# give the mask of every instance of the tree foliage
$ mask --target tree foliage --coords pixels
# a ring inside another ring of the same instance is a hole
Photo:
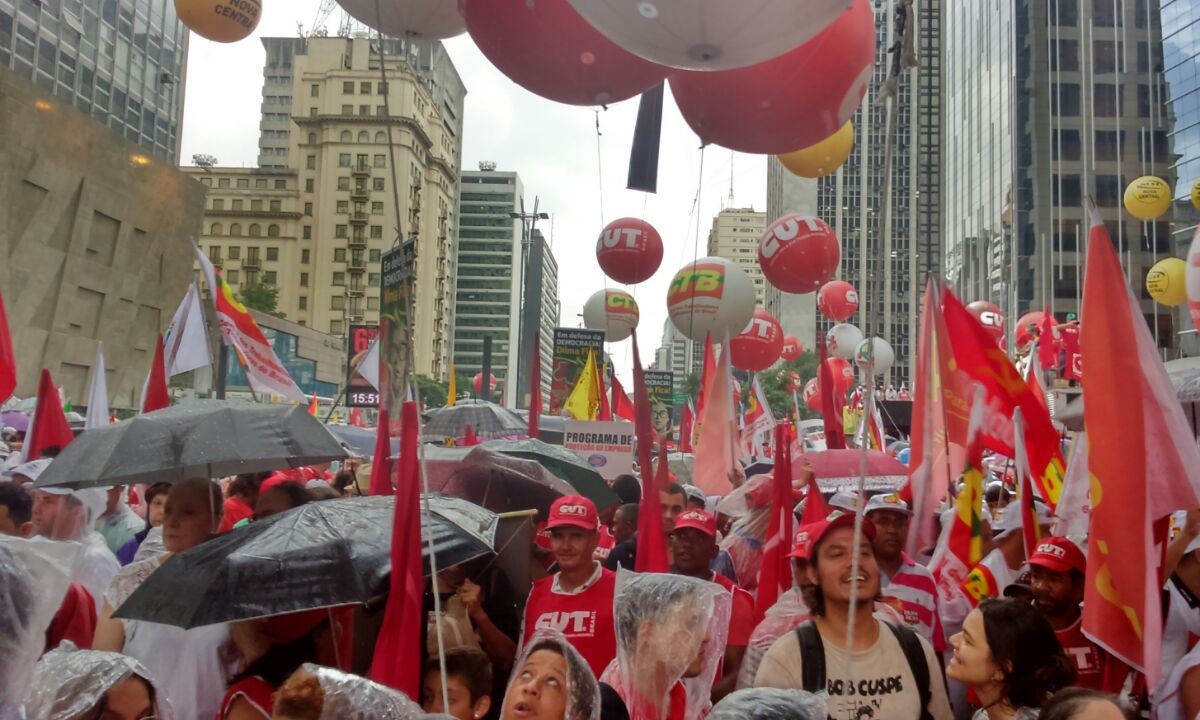
[[[444,406],[446,401],[448,389],[448,383],[442,383],[423,375],[414,375],[414,381],[421,400],[426,408],[434,408]]]
[[[278,299],[278,286],[257,282],[250,285],[243,286],[238,296],[243,305],[278,317],[285,317],[277,311]]]
[[[817,375],[817,358],[814,353],[806,351],[794,361],[780,361],[770,369],[758,374],[759,381],[771,409],[776,418],[791,417],[793,405],[791,373],[796,372],[800,377],[800,387]],[[807,408],[797,390],[797,396],[802,420],[818,416]],[[750,380],[749,373],[738,372],[745,388]]]

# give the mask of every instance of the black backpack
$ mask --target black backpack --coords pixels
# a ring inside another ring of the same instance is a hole
[[[813,693],[825,692],[827,688],[824,645],[814,621],[810,620],[798,626],[795,631],[797,636],[803,661],[802,668],[802,690]],[[933,720],[928,707],[931,697],[930,681],[931,677],[928,662],[918,636],[911,629],[895,626],[886,622],[880,623],[889,628],[897,640],[912,672],[918,689],[921,709],[921,720]]]

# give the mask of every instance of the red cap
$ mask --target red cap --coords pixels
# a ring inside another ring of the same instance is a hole
[[[534,541],[536,546],[548,550],[552,549],[551,548],[549,532],[546,528],[546,522],[544,521],[539,523],[535,526]]]
[[[832,530],[843,527],[854,527],[856,514],[833,510],[825,520],[805,526],[808,531],[808,557],[811,558],[815,554],[817,546]],[[866,541],[874,541],[876,534],[876,528],[871,520],[864,516],[862,524],[862,531]]]
[[[1086,574],[1087,562],[1085,555],[1079,547],[1068,538],[1059,536],[1045,538],[1040,541],[1028,561],[1031,566],[1041,566],[1054,572],[1063,573],[1075,570],[1082,574]]]
[[[559,527],[576,527],[591,531],[597,531],[599,524],[598,515],[595,505],[591,500],[579,495],[570,495],[561,497],[554,501],[550,508],[548,518],[544,529],[549,530]]]
[[[677,517],[672,532],[678,532],[680,530],[689,528],[697,530],[715,538],[717,533],[717,525],[716,518],[703,510],[694,509],[683,512]]]
[[[793,547],[788,557],[809,560],[809,539],[812,531],[818,523],[808,523],[810,524],[800,526],[794,536]]]

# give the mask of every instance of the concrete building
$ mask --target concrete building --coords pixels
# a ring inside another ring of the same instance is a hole
[[[656,351],[654,361],[651,366],[652,370],[674,372],[677,379],[677,385],[682,385],[688,374],[695,371],[689,362],[692,343],[678,331],[673,322],[669,318],[664,321],[662,337],[659,347]]]
[[[212,168],[195,172],[215,179],[201,243],[239,274],[229,280],[242,288],[252,279],[276,282],[280,291],[278,309],[287,318],[322,333],[343,337],[351,323],[378,323],[381,254],[401,238],[415,237],[414,324],[415,373],[445,381],[451,356],[456,262],[458,176],[461,151],[461,119],[466,90],[439,43],[385,42],[387,88],[381,79],[377,44],[364,37],[316,37],[308,38],[267,38],[258,170]],[[262,241],[247,240],[252,219],[259,219]],[[242,240],[229,236],[233,223],[240,225]],[[252,260],[260,265],[246,265],[250,249],[262,249]],[[272,223],[279,231],[278,237],[268,237]],[[222,178],[234,183],[220,188]]]
[[[755,289],[756,307],[765,307],[766,282],[758,262],[757,250],[759,241],[766,226],[766,213],[756,211],[752,208],[732,208],[723,210],[715,216],[708,236],[707,256],[718,257],[732,261],[744,270],[753,282]]]
[[[1060,318],[1080,308],[1088,220],[1082,206],[1087,195],[1094,198],[1135,288],[1141,288],[1147,268],[1172,251],[1170,215],[1150,224],[1137,221],[1122,211],[1125,185],[1140,175],[1155,175],[1175,186],[1175,171],[1162,70],[1163,47],[1156,2],[1036,2],[1032,0],[1007,0],[994,4],[945,3],[945,181],[947,189],[943,230],[946,240],[946,275],[967,301],[987,298],[1001,307],[1012,321],[1021,314],[1047,306]],[[1142,309],[1161,345],[1170,346],[1175,333],[1172,316],[1142,292]]]
[[[1174,168],[1177,174],[1172,245],[1177,257],[1184,257],[1200,219],[1200,213],[1191,203],[1190,190],[1200,179],[1200,6],[1190,0],[1161,0],[1161,28],[1163,48],[1163,68],[1166,84],[1167,113],[1172,126],[1169,135],[1172,157],[1176,158]],[[1200,337],[1186,330],[1195,330],[1189,313],[1182,307],[1176,310],[1178,329],[1186,333],[1180,336],[1180,347],[1190,356],[1200,355]]]
[[[190,282],[193,256],[189,240],[200,227],[205,188],[168,163],[152,158],[144,148],[125,139],[14,72],[0,66],[0,225],[0,280],[16,353],[19,397],[35,394],[40,368],[47,368],[75,405],[84,404],[98,343],[103,343],[111,407],[135,408],[154,353],[157,333],[165,329]]]
[[[818,181],[817,214],[835,230],[842,246],[842,278],[856,286],[860,300],[859,312],[852,320],[866,335],[882,337],[892,345],[897,359],[884,384],[913,383],[921,294],[927,277],[941,272],[941,91],[942,59],[940,39],[943,6],[964,4],[931,0],[914,4],[918,11],[913,39],[920,66],[900,74],[894,106],[894,120],[890,220],[885,223],[884,185],[884,150],[887,144],[888,108],[878,100],[890,69],[895,22],[890,3],[875,3],[877,63],[865,96],[853,118],[856,145],[846,163],[834,174]],[[832,323],[821,317],[815,324],[822,334]]]
[[[787,170],[777,158],[772,156],[767,159],[767,208],[765,222],[767,227],[785,215],[795,213],[817,216],[817,180],[798,177]],[[800,295],[783,292],[766,280],[764,287],[764,308],[779,320],[786,334],[798,338],[806,349],[814,349],[816,336],[816,293]]]
[[[560,312],[556,259],[540,231],[532,223],[527,244],[525,238],[525,220],[512,216],[521,214],[524,188],[517,172],[495,170],[494,164],[484,162],[479,171],[464,171],[461,178],[454,350],[457,373],[470,379],[482,370],[484,336],[492,337],[491,373],[504,384],[504,400],[509,407],[527,406],[528,377],[524,358],[531,356],[532,327],[540,328],[542,396],[548,399],[554,327],[558,324]],[[523,287],[525,298],[525,313],[521,313]]]
[[[174,165],[179,159],[189,32],[176,17],[173,0],[130,0],[102,2],[78,0],[39,2],[32,0],[0,0],[0,65],[29,80],[66,105],[70,105],[141,147],[146,154]]]

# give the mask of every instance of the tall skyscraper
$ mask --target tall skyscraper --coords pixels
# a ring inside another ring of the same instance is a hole
[[[178,165],[189,32],[176,17],[173,0],[57,0],[51,3],[34,0],[0,0],[0,66],[9,68],[138,145],[153,157]]]
[[[754,285],[756,307],[764,307],[764,300],[766,284],[758,261],[757,250],[759,240],[766,226],[766,214],[750,208],[731,208],[723,210],[715,216],[708,236],[707,251],[708,256],[719,257],[731,261],[747,273]]]
[[[817,180],[798,177],[785,168],[777,158],[771,156],[767,161],[767,208],[765,220],[767,227],[786,214],[796,213],[817,216]],[[815,349],[816,313],[815,293],[797,295],[783,292],[766,280],[764,287],[764,305],[766,310],[779,320],[785,333],[798,339],[805,348]]]
[[[1156,2],[1006,0],[999,3],[946,3],[945,23],[946,138],[944,234],[947,242],[945,274],[966,301],[989,299],[1007,312],[1011,327],[1022,313],[1047,307],[1060,318],[1079,311],[1082,293],[1082,272],[1089,223],[1082,203],[1093,196],[1135,289],[1142,287],[1147,268],[1172,251],[1170,215],[1144,224],[1122,211],[1124,188],[1138,176],[1155,175],[1175,186],[1166,85],[1163,81],[1162,36]],[[1171,315],[1141,291],[1143,313],[1163,347],[1171,345],[1176,330]]]
[[[940,272],[942,242],[940,233],[942,128],[941,123],[941,16],[943,6],[957,4],[930,0],[912,5],[918,10],[913,31],[918,67],[900,72],[893,107],[890,213],[886,211],[883,191],[890,181],[885,176],[885,149],[889,141],[887,106],[879,98],[891,70],[892,57],[888,50],[896,38],[896,17],[889,11],[892,3],[875,3],[877,63],[865,97],[853,117],[856,144],[848,160],[836,173],[818,181],[817,214],[833,228],[842,244],[841,277],[856,286],[860,301],[858,313],[852,320],[867,336],[879,336],[891,343],[897,359],[884,384],[912,383],[921,292],[927,277]],[[824,332],[831,323],[826,319],[816,319],[817,332]]]

